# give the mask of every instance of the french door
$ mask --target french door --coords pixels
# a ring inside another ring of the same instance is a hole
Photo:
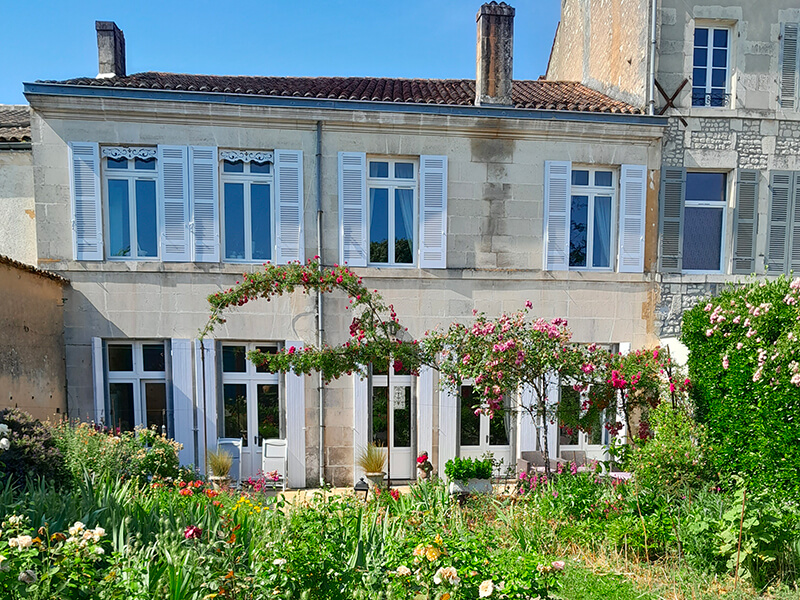
[[[389,474],[392,479],[408,480],[415,478],[415,462],[413,442],[416,436],[415,430],[414,399],[411,374],[398,374],[392,373],[391,378],[384,372],[373,372],[372,378],[370,427],[371,433],[371,441],[382,448],[388,448],[389,456]],[[389,378],[391,382],[392,393],[389,393]],[[391,409],[391,419],[387,418]]]
[[[159,433],[171,433],[171,425],[167,423],[166,406],[166,380],[165,345],[163,341],[145,342],[127,342],[109,341],[106,345],[106,356],[109,404],[108,408],[109,426],[120,431],[130,431],[137,427],[156,428]]]
[[[513,457],[513,413],[509,410],[505,410],[502,414],[496,414],[491,419],[483,413],[476,414],[473,406],[479,403],[473,396],[473,386],[462,386],[459,395],[459,455],[463,457],[482,458],[486,453],[491,453],[495,461],[502,461],[501,465],[494,471],[496,476],[504,474],[511,464]]]
[[[603,460],[607,459],[605,448],[610,442],[610,437],[605,425],[605,410],[601,413],[596,413],[592,423],[587,423],[585,432],[559,421],[558,451],[560,456],[565,452],[580,451],[584,452],[587,459]],[[561,385],[560,409],[574,413],[581,413],[582,396],[569,385]]]

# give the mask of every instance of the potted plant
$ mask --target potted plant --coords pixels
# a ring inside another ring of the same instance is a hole
[[[373,487],[382,487],[385,474],[386,454],[376,445],[370,442],[359,455],[357,461],[357,465],[364,471],[365,475]]]
[[[466,458],[456,457],[447,461],[445,468],[445,473],[449,481],[450,494],[491,493],[492,489],[491,478],[493,469],[492,460],[488,458],[481,460]]]
[[[426,451],[422,451],[417,458],[417,478],[420,480],[424,480],[429,479],[433,468]]]
[[[208,464],[212,474],[209,478],[215,490],[218,490],[229,485],[230,481],[229,473],[233,463],[233,456],[228,452],[223,449],[219,448],[208,452],[207,456]]]

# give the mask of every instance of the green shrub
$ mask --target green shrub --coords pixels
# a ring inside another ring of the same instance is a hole
[[[0,422],[9,428],[8,438],[10,443],[8,450],[0,450],[0,479],[12,478],[16,485],[24,482],[27,477],[37,478],[43,477],[60,485],[67,481],[64,458],[46,426],[26,412],[13,408],[0,410]]]
[[[450,481],[463,481],[474,478],[479,479],[491,479],[493,467],[491,458],[481,460],[469,458],[456,457],[448,460],[445,466],[445,474]]]

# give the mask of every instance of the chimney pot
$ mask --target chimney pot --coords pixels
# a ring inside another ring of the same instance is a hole
[[[98,50],[98,78],[126,77],[126,55],[124,34],[113,21],[96,21],[97,42]]]
[[[476,90],[475,105],[490,105],[509,106],[513,105],[512,96],[513,74],[513,24],[515,9],[504,2],[499,3],[492,1],[481,6],[476,16],[477,29]]]

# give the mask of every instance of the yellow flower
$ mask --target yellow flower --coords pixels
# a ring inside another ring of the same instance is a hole
[[[425,555],[427,559],[431,562],[435,561],[441,555],[441,551],[437,548],[433,546],[428,546],[425,550]]]
[[[437,545],[442,545],[443,541],[440,535],[438,534],[437,533],[434,540]]]
[[[424,546],[421,544],[416,547],[415,548],[413,552],[413,556],[422,556],[425,554],[425,550]]]

